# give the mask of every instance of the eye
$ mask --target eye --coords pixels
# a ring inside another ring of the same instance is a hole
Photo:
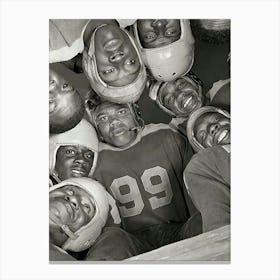
[[[83,203],[82,206],[85,212],[88,214],[90,213],[91,209],[90,205],[86,203]]]
[[[170,28],[166,30],[165,33],[166,36],[175,36],[177,34],[177,30],[174,28]]]
[[[134,59],[130,59],[127,63],[127,65],[132,65],[136,63],[136,60]]]
[[[127,113],[127,109],[125,108],[121,109],[118,111],[119,116],[120,115],[125,115]]]
[[[197,135],[198,140],[202,141],[206,138],[206,134],[205,131],[199,131]]]
[[[55,82],[55,80],[50,80],[49,83],[51,85],[53,85]]]
[[[68,155],[75,155],[76,153],[76,151],[72,149],[68,149],[64,152]]]
[[[74,191],[72,189],[68,189],[66,192],[68,195],[73,196],[74,195]]]
[[[173,102],[175,98],[173,95],[169,95],[165,97],[164,100],[166,104],[169,104]]]
[[[113,73],[115,70],[115,68],[112,68],[108,69],[102,72],[105,76],[106,75]]]
[[[182,83],[178,84],[177,88],[179,89],[183,89],[186,85],[186,83],[184,82],[180,82]]]
[[[86,156],[85,157],[89,159],[93,158],[93,154],[92,153],[88,153],[84,155]]]
[[[102,116],[98,116],[97,119],[98,122],[107,122],[108,120],[108,116],[106,115],[100,115]]]

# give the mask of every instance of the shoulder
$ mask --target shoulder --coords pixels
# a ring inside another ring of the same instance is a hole
[[[153,133],[167,133],[173,132],[171,133],[177,133],[177,130],[169,125],[167,124],[160,123],[156,124],[151,123],[151,124],[146,125],[142,132],[142,136],[144,136]]]
[[[108,144],[100,142],[99,147],[99,152],[110,151],[122,151],[127,150],[138,144],[140,142],[147,139],[151,139],[153,141],[155,139],[163,137],[165,138],[169,136],[166,135],[179,135],[179,134],[176,129],[171,128],[168,124],[158,123],[160,124],[152,124],[154,123],[146,125],[142,130],[139,131],[137,136],[134,142],[129,146],[125,148],[122,148],[114,147]]]
[[[195,168],[197,169],[202,167],[203,166],[207,166],[214,167],[217,163],[225,161],[230,159],[230,145],[225,145],[227,146],[216,146],[205,149],[195,154],[192,158],[186,169],[188,171],[192,171],[194,167]]]

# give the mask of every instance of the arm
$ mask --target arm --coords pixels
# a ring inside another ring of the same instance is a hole
[[[230,224],[230,186],[229,177],[227,177],[230,168],[229,155],[227,156],[224,151],[221,150],[220,154],[214,154],[211,150],[207,149],[195,155],[183,173],[185,184],[194,204],[201,213],[203,224],[203,233],[225,225]],[[221,154],[227,157],[218,157]]]

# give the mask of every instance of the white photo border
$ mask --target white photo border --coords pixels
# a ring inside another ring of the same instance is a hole
[[[2,1],[0,10],[1,16],[1,83],[1,173],[0,212],[1,216],[0,271],[0,279],[116,279],[224,279],[279,279],[279,236],[279,142],[279,33],[279,1],[266,0],[258,1],[107,1],[22,1]],[[49,18],[155,18],[231,18],[231,75],[232,97],[231,115],[232,125],[232,185],[231,264],[198,264],[130,265],[96,264],[84,265],[78,264],[60,265],[48,264],[48,115],[48,22]]]

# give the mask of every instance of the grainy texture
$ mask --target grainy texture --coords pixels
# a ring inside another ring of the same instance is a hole
[[[161,247],[161,248],[133,257],[126,260],[127,261],[144,260],[142,261],[151,260],[172,260],[176,261],[180,260],[189,261],[230,261],[230,226],[228,225],[218,229],[208,232],[202,234],[194,237]]]

